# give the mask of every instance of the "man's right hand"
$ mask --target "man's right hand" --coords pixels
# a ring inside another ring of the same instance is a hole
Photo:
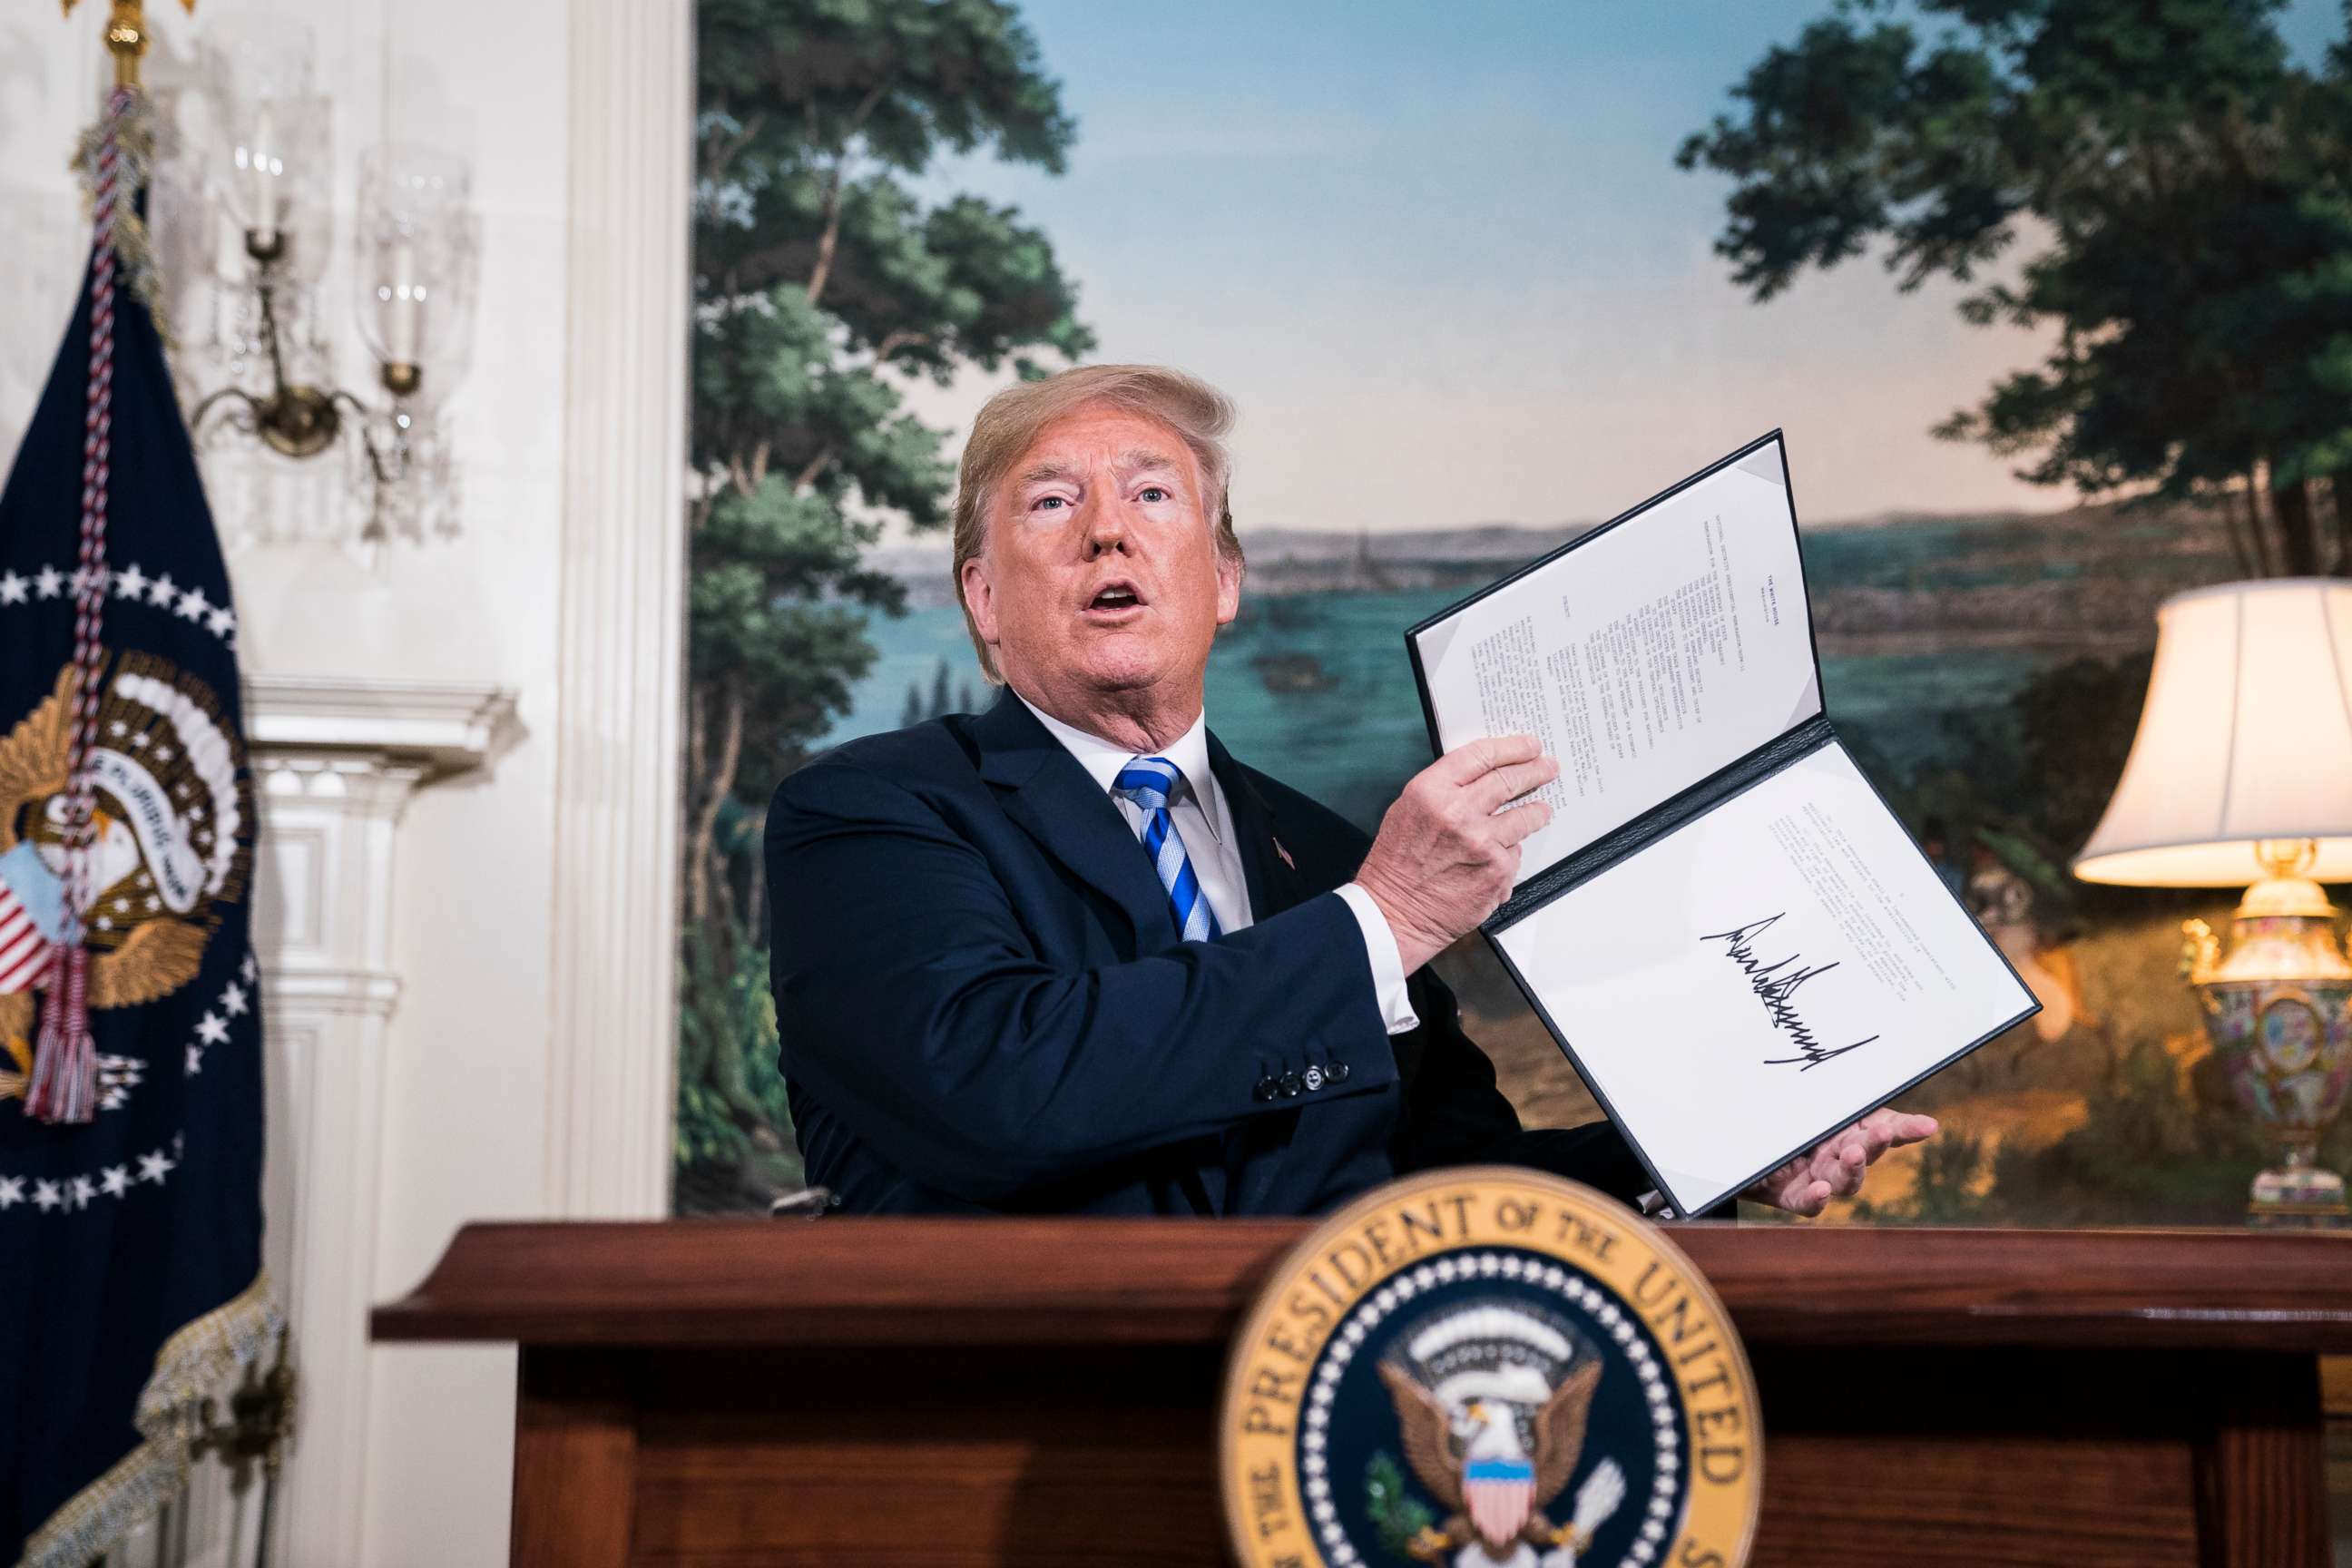
[[[1520,843],[1549,822],[1552,808],[1539,800],[1503,808],[1558,776],[1559,765],[1531,735],[1480,739],[1454,749],[1413,778],[1390,809],[1355,880],[1370,894],[1386,919],[1408,974],[1482,922],[1509,896],[1520,870]]]

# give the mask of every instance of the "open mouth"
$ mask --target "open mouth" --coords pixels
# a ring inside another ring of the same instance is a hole
[[[1087,612],[1092,616],[1114,616],[1139,608],[1145,603],[1132,584],[1115,581],[1100,586],[1087,605]]]

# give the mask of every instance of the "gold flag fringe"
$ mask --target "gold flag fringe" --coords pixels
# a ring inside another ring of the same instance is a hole
[[[110,125],[103,120],[81,132],[70,161],[87,211],[95,201],[100,160],[110,132],[113,135],[121,163],[122,200],[115,219],[113,244],[120,282],[144,304],[167,350],[173,346],[159,266],[150,229],[139,211],[136,196],[147,186],[157,161],[157,116],[142,93],[135,97],[121,119]]]
[[[187,1484],[200,1401],[223,1391],[265,1352],[282,1323],[265,1269],[239,1296],[183,1326],[158,1351],[153,1372],[142,1393],[134,1420],[143,1440],[129,1455],[62,1506],[28,1541],[17,1568],[84,1568],[178,1494]]]

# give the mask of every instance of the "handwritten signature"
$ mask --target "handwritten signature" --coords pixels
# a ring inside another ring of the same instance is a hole
[[[1839,966],[1837,961],[1819,965],[1804,965],[1795,952],[1769,964],[1760,961],[1754,952],[1753,942],[1782,918],[1785,910],[1730,930],[1700,937],[1701,942],[1723,942],[1727,957],[1738,965],[1764,1006],[1771,1026],[1788,1035],[1799,1054],[1784,1058],[1766,1058],[1765,1065],[1798,1065],[1802,1072],[1877,1040],[1877,1034],[1838,1047],[1824,1047],[1796,1011],[1790,998],[1805,983]]]

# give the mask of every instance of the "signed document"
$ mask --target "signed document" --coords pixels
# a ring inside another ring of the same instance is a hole
[[[1490,733],[1536,732],[1561,763],[1551,824],[1525,842],[1521,881],[1485,933],[1678,1214],[1706,1209],[2034,1012],[2037,1004],[1847,753],[1822,706],[1783,443],[1776,432],[1407,634],[1437,751]]]
[[[1486,734],[1534,733],[1561,763],[1560,776],[1538,795],[1554,807],[1553,820],[1523,846],[1526,866],[1549,866],[1822,712],[1822,697],[1795,526],[1778,440],[1769,441],[1579,541],[1410,633],[1439,754]]]

